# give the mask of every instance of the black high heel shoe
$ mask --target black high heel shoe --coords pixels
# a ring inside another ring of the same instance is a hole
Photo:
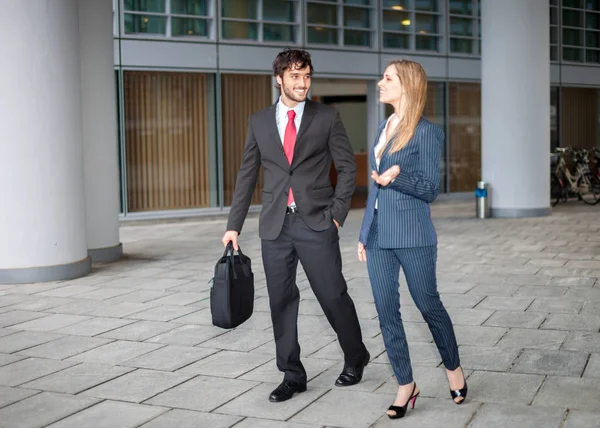
[[[407,411],[410,402],[413,410],[414,408],[416,400],[420,393],[420,391],[415,394],[416,384],[415,382],[411,393],[411,397],[408,400],[405,405],[401,406],[396,406],[392,405],[387,409],[395,412],[394,415],[387,414],[390,419],[396,419],[404,417]]]
[[[466,378],[461,366],[461,371],[463,375],[464,385],[462,389],[460,389],[454,390],[450,389],[450,394],[452,399],[455,404],[460,405],[466,400],[468,389]],[[459,398],[462,397],[462,400],[456,402],[456,398]]]

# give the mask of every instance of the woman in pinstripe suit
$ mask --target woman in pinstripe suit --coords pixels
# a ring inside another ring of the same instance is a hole
[[[440,178],[440,160],[444,137],[442,129],[422,117],[426,97],[427,79],[421,64],[404,60],[391,62],[378,85],[380,90],[380,101],[392,105],[396,111],[380,125],[370,161],[374,183],[370,192],[358,244],[358,260],[366,261],[386,350],[399,385],[396,400],[387,413],[390,418],[404,417],[410,401],[413,407],[419,391],[413,378],[408,347],[400,313],[399,270],[403,269],[411,296],[429,327],[446,368],[452,398],[456,404],[461,404],[467,396],[467,386],[459,359],[458,348],[451,320],[439,297],[436,279],[437,237],[430,215],[429,204],[437,198]]]

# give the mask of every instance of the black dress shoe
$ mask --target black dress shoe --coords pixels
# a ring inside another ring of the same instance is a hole
[[[300,383],[288,380],[284,380],[269,396],[269,401],[274,402],[282,402],[291,399],[295,393],[299,393],[307,391],[306,383]]]
[[[338,378],[335,383],[336,386],[349,386],[354,385],[360,382],[362,378],[364,370],[368,363],[370,359],[370,355],[368,351],[367,351],[362,361],[357,365],[349,366],[351,365],[345,365],[342,372]]]

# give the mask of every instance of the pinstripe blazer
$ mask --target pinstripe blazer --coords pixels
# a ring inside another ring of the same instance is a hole
[[[444,138],[444,134],[441,128],[422,117],[417,125],[413,136],[405,147],[394,153],[384,152],[378,169],[376,164],[374,147],[371,151],[369,161],[372,169],[381,173],[394,165],[400,166],[400,172],[394,181],[386,186],[382,186],[374,182],[369,192],[365,214],[360,232],[359,241],[366,245],[375,210],[375,202],[378,201],[377,221],[378,231],[378,247],[383,248],[407,248],[437,245],[437,236],[431,218],[429,205],[438,196],[440,177],[440,162]],[[385,130],[386,119],[379,126],[374,146],[377,145],[381,132]]]

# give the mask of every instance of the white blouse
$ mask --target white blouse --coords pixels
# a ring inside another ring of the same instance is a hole
[[[377,168],[379,169],[381,158],[379,155],[379,153],[386,143],[386,139],[387,131],[389,124],[394,115],[393,113],[387,120],[386,124],[379,137],[379,139],[374,149],[375,159]],[[375,209],[379,208],[378,207],[378,202],[376,199],[375,205]]]

